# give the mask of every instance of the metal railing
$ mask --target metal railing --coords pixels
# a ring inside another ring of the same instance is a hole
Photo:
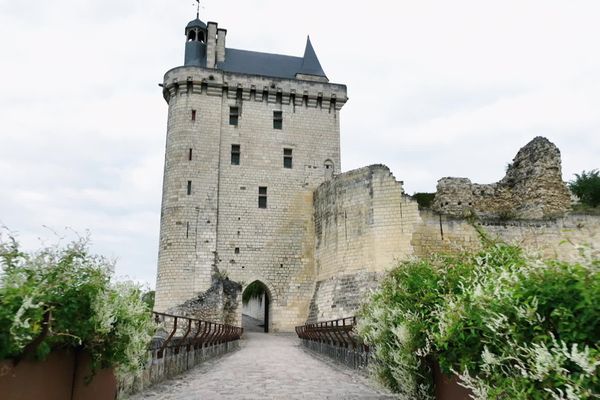
[[[298,337],[302,339],[316,342],[325,343],[335,346],[358,349],[368,352],[368,346],[364,345],[359,339],[356,333],[356,316],[303,325],[295,328]]]
[[[208,347],[241,339],[243,332],[243,328],[230,325],[201,320],[187,317],[155,312],[153,312],[154,319],[157,324],[161,324],[170,331],[164,341],[160,342],[158,348],[157,357],[162,359],[165,349],[172,348],[175,354],[178,354],[183,347],[188,351],[204,347]]]

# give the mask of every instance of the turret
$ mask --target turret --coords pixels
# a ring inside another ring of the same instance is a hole
[[[185,29],[186,41],[184,66],[197,66],[206,67],[206,45],[208,34],[207,25],[198,18],[189,22]]]

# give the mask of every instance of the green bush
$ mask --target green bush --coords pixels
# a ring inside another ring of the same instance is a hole
[[[411,197],[417,202],[420,209],[427,209],[431,208],[432,205],[435,198],[436,193],[416,192],[418,193],[414,193]]]
[[[575,179],[569,182],[569,187],[574,194],[578,196],[582,204],[592,207],[596,207],[600,206],[600,173],[598,170],[594,170],[587,172],[585,170],[580,174],[575,174]]]
[[[475,255],[404,263],[394,270],[363,309],[360,331],[367,343],[373,345],[377,373],[388,386],[413,399],[431,398],[432,388],[427,362],[434,358],[438,360],[444,372],[458,374],[463,385],[470,388],[477,399],[596,399],[600,392],[598,369],[600,365],[600,263],[597,259],[578,264],[527,258],[518,247],[496,244]]]
[[[86,350],[91,354],[94,369],[113,366],[119,374],[136,371],[143,364],[147,346],[154,329],[150,311],[142,300],[140,287],[131,283],[110,283],[112,266],[105,258],[89,254],[86,240],[82,239],[71,243],[63,248],[51,247],[32,253],[22,252],[16,239],[0,236],[0,264],[2,271],[0,278],[0,359],[21,358],[42,331],[42,323],[45,313],[49,312],[51,317],[49,334],[32,349],[38,358],[43,358],[54,348],[78,348]]]

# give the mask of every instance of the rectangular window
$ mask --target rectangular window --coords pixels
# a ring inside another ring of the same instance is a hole
[[[282,129],[283,121],[282,111],[274,111],[273,114],[273,128],[276,129]]]
[[[240,252],[240,251],[239,247],[235,247],[234,249],[234,253],[237,254],[241,253]]]
[[[240,165],[240,155],[241,151],[240,149],[240,145],[231,144],[231,164],[234,165]]]
[[[293,164],[292,157],[292,149],[286,148],[284,148],[283,151],[283,164],[284,168],[288,168],[291,169]]]
[[[196,110],[192,109],[191,112],[191,119],[192,121],[196,121]]]
[[[235,106],[234,107],[230,107],[229,124],[235,126],[239,125],[238,124],[239,116],[239,107]]]
[[[267,187],[259,187],[258,203],[258,207],[261,208],[266,209],[267,207]]]
[[[188,156],[188,160],[191,161],[192,159],[192,152],[193,152],[192,148],[189,148]]]
[[[187,184],[187,195],[191,195],[192,185],[192,181],[188,181]]]

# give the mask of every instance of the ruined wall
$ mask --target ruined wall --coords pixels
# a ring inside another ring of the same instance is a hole
[[[170,314],[189,317],[208,321],[241,326],[241,318],[237,310],[241,307],[241,290],[242,286],[238,283],[226,278],[214,276],[210,288],[200,293],[181,304],[170,308],[167,310]]]
[[[324,320],[350,316],[355,313],[364,295],[372,288],[377,286],[377,282],[384,272],[394,266],[396,259],[404,259],[413,254],[411,242],[414,226],[420,222],[417,203],[404,194],[401,183],[397,182],[387,167],[382,165],[374,165],[344,173],[323,184],[316,190],[314,203],[315,223],[315,237],[316,287],[310,307],[309,321]]]
[[[570,192],[562,179],[560,151],[554,144],[542,137],[536,137],[519,151],[508,168],[505,177],[499,182],[492,184],[473,184],[468,178],[443,178],[438,181],[436,196],[432,208],[441,214],[462,217],[474,214],[481,217],[505,220],[516,219],[538,219],[561,217],[570,209],[571,199]]]
[[[519,245],[531,252],[550,258],[556,258],[562,260],[578,260],[581,256],[579,245],[590,245],[600,252],[600,216],[574,215],[568,215],[554,220],[532,220],[482,221],[477,223],[490,238],[499,240],[507,243]],[[413,236],[412,245],[417,256],[425,256],[437,253],[454,253],[467,250],[477,250],[481,248],[480,236],[472,222],[462,219],[439,215],[430,211],[421,211],[422,224],[418,225]]]

